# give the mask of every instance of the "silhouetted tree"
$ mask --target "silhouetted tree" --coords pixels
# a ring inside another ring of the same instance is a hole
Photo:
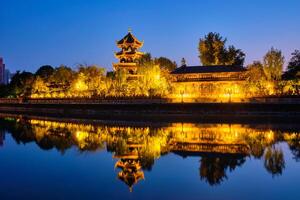
[[[158,57],[160,58],[155,58],[154,63],[155,61],[155,64],[159,65],[161,69],[164,69],[169,71],[169,72],[174,70],[174,68],[175,70],[177,66],[176,62],[172,61],[169,59],[165,57]]]
[[[287,71],[283,74],[283,78],[286,79],[299,79],[300,77],[300,51],[298,50],[296,50],[291,54],[292,56],[288,64]]]
[[[146,53],[140,57],[136,62],[139,64],[137,65],[144,66],[146,64],[152,63],[153,61],[152,57],[150,53]]]
[[[173,71],[177,66],[176,62],[172,61],[169,59],[165,57],[153,58],[150,53],[146,53],[140,57],[136,62],[137,62],[139,66],[148,66],[152,64],[160,65],[159,66],[160,68],[164,70]]]
[[[244,62],[245,56],[245,54],[240,49],[236,49],[235,47],[231,45],[227,49],[225,45],[227,40],[226,37],[224,40],[223,38],[219,33],[215,33],[211,32],[207,34],[204,38],[200,39],[198,47],[200,60],[203,65],[237,65],[242,66]]]
[[[26,97],[30,96],[32,85],[32,84],[34,80],[34,76],[32,73],[23,71],[23,72],[20,73],[18,70],[17,73],[13,76],[11,81],[9,85],[9,90],[10,96],[17,97],[21,96]]]
[[[241,49],[237,49],[232,45],[227,48],[229,49],[225,51],[226,53],[225,52],[224,64],[231,65],[239,66],[243,66],[245,58],[245,54]]]
[[[38,76],[45,80],[49,79],[52,74],[53,74],[55,70],[52,66],[48,65],[44,65],[42,66],[36,71],[35,76]]]
[[[8,85],[0,84],[0,98],[4,98],[8,96],[9,96],[9,89]]]

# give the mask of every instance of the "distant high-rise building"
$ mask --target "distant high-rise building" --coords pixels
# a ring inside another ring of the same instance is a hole
[[[5,64],[3,63],[3,59],[4,58],[0,57],[0,84],[5,84],[4,80],[5,81],[4,79],[5,73]]]
[[[11,74],[9,70],[7,69],[5,69],[4,78],[4,84],[6,84],[6,85],[10,83],[11,79]]]

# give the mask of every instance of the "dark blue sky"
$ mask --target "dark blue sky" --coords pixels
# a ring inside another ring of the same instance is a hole
[[[150,52],[154,56],[165,56],[180,63],[181,58],[185,57],[189,65],[199,65],[198,52],[197,47],[199,38],[211,31],[218,32],[228,39],[228,44],[232,44],[246,52],[246,63],[261,59],[268,49],[273,46],[282,50],[288,61],[293,50],[300,49],[300,0],[205,0],[90,0],[0,0],[0,56],[4,57],[7,66],[11,71],[22,70],[34,71],[40,66],[46,64],[56,66],[63,64],[75,67],[77,63],[97,64],[111,70],[111,63],[116,61],[112,53],[118,50],[115,45],[115,41],[122,38],[127,32],[129,26],[140,40],[144,40],[143,52]]]

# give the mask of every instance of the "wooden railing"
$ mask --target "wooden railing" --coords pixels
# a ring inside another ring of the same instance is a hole
[[[114,97],[108,97],[106,98],[0,98],[0,104],[19,104],[23,103],[32,104],[131,104],[129,103],[137,104],[141,104],[160,103],[164,103],[168,102],[168,100],[163,98],[155,97],[151,98],[151,97],[147,98],[143,97],[118,97],[120,98]]]
[[[3,104],[147,104],[168,103],[180,103],[171,99],[159,97],[106,97],[104,98],[0,98],[0,107],[2,103]],[[241,103],[285,103],[300,104],[300,96],[277,96],[279,97],[272,96],[267,97],[256,97],[246,98],[241,101]],[[218,99],[206,98],[193,98],[189,99],[184,99],[184,103],[218,103]]]

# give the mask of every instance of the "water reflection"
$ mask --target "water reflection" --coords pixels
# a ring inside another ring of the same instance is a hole
[[[133,125],[132,126],[98,123],[84,123],[64,121],[59,121],[35,119],[27,119],[20,117],[18,118],[5,118],[1,119],[0,140],[0,145],[5,144],[5,132],[11,133],[12,136],[17,143],[24,143],[35,142],[41,149],[45,150],[56,149],[64,155],[64,152],[73,147],[77,148],[81,152],[90,152],[106,150],[113,153],[113,157],[116,161],[115,165],[117,176],[123,182],[128,185],[130,189],[141,180],[145,179],[144,170],[151,170],[156,160],[161,156],[171,152],[183,157],[195,156],[199,156],[200,160],[199,169],[199,175],[201,180],[206,182],[210,185],[218,185],[228,178],[228,173],[243,165],[246,161],[246,157],[252,157],[256,159],[263,159],[265,169],[273,176],[280,175],[284,172],[285,166],[285,161],[284,154],[279,144],[283,141],[287,143],[296,161],[299,161],[300,155],[300,135],[297,130],[260,126],[233,124],[200,124],[178,123],[154,126],[141,125],[137,126]]]
[[[0,129],[0,147],[3,146],[3,143],[5,139],[5,135],[4,130]]]

